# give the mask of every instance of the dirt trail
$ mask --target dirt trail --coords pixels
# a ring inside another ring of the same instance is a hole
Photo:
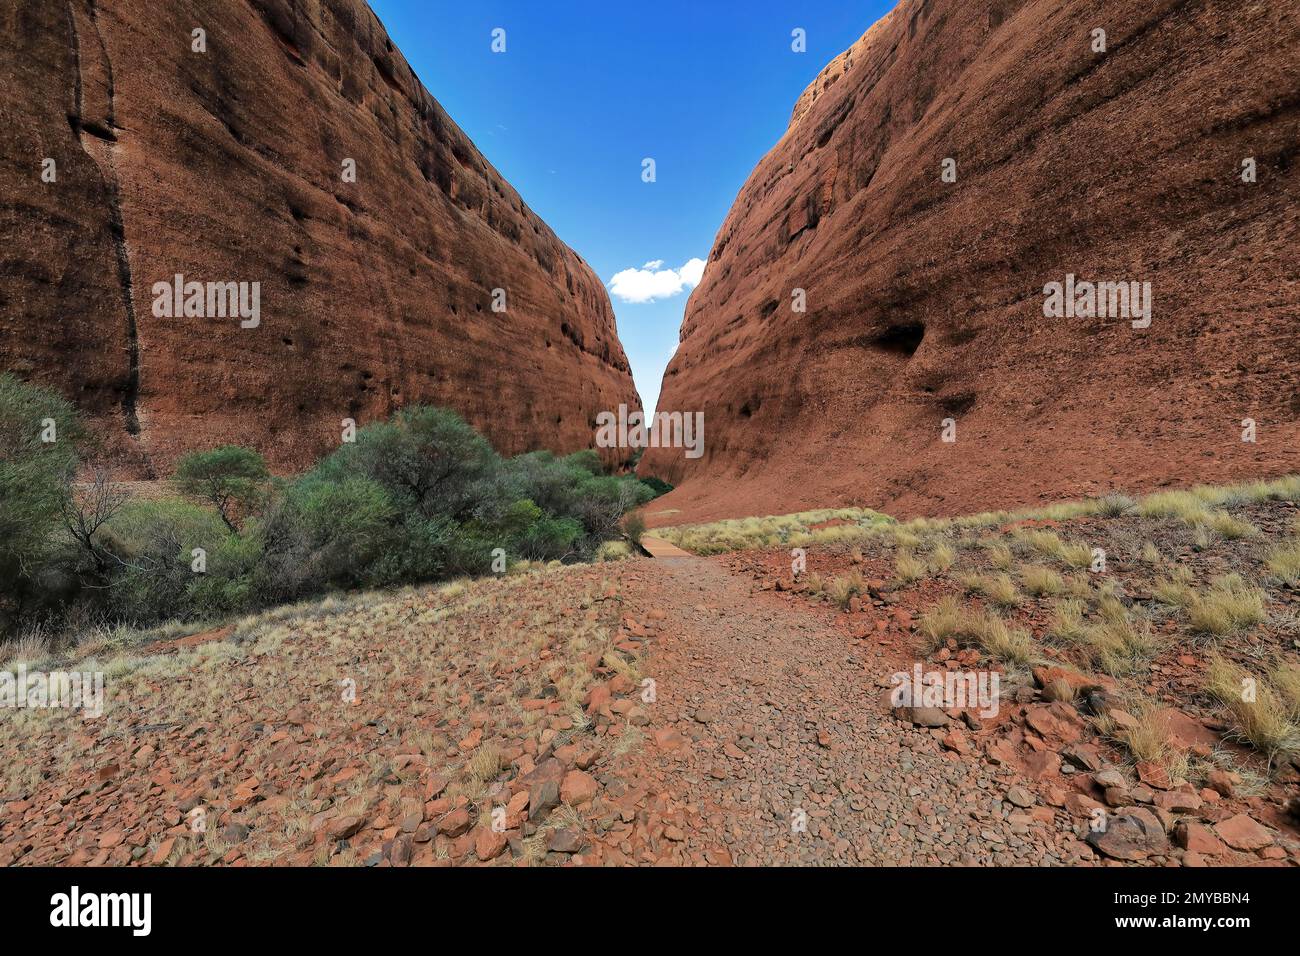
[[[1077,843],[1065,822],[1039,807],[1041,822],[1002,799],[1016,780],[1010,772],[944,751],[935,736],[899,723],[887,711],[879,681],[903,664],[848,645],[828,609],[789,605],[709,559],[680,558],[628,567],[624,577],[628,607],[641,619],[661,611],[664,615],[642,671],[656,682],[646,743],[612,768],[627,784],[622,820],[604,836],[602,850],[638,862],[776,864],[1046,864],[1068,862]],[[807,815],[807,832],[792,832],[800,810]],[[648,817],[633,817],[632,809],[649,809]]]

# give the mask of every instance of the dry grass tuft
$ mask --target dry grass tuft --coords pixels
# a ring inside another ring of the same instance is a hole
[[[1002,573],[986,579],[983,590],[986,597],[999,608],[1010,609],[1017,607],[1021,599],[1014,583],[1008,574]]]
[[[1185,778],[1189,770],[1188,754],[1173,743],[1167,722],[1161,718],[1158,707],[1150,702],[1135,700],[1127,703],[1123,708],[1137,719],[1137,726],[1130,728],[1117,727],[1109,718],[1100,718],[1096,721],[1098,728],[1103,734],[1120,743],[1127,749],[1136,761],[1154,763],[1164,768],[1172,779]]]
[[[1084,654],[1090,665],[1098,667],[1114,677],[1129,674],[1138,670],[1153,657],[1158,649],[1158,643],[1147,621],[1135,623],[1122,603],[1112,596],[1104,596],[1099,600],[1097,619],[1089,622],[1084,619],[1082,603],[1076,601],[1060,602],[1054,621],[1049,627],[1049,636],[1064,643],[1074,646]]]
[[[989,612],[982,613],[963,607],[956,598],[949,596],[942,599],[923,616],[920,629],[931,650],[944,646],[949,638],[964,646],[976,646],[996,659],[1015,664],[1028,665],[1035,657],[1035,647],[1029,634],[1021,630],[1009,628],[1001,618]]]
[[[927,576],[928,570],[926,563],[915,557],[910,551],[900,551],[897,555],[895,561],[895,575],[898,581],[904,584],[914,584]]]
[[[1022,568],[1020,574],[1022,585],[1027,593],[1034,597],[1054,596],[1059,595],[1064,589],[1064,582],[1059,574],[1051,568],[1035,565]]]
[[[1045,556],[1058,561],[1072,568],[1086,568],[1092,565],[1092,549],[1084,542],[1065,542],[1055,532],[1039,529],[1016,528],[1012,533],[1014,539],[1021,544]]]
[[[1079,644],[1086,638],[1086,625],[1084,619],[1084,605],[1081,600],[1069,599],[1056,602],[1053,618],[1046,633],[1049,638],[1067,644]]]
[[[1266,620],[1265,595],[1263,591],[1248,586],[1239,575],[1228,575],[1215,581],[1208,591],[1194,596],[1188,608],[1188,617],[1193,632],[1215,636],[1221,636],[1235,633]]]
[[[1235,663],[1217,655],[1211,659],[1207,675],[1206,689],[1229,713],[1236,735],[1265,755],[1272,765],[1279,758],[1287,759],[1300,753],[1300,730],[1288,705],[1269,682],[1256,677]],[[1292,674],[1282,674],[1284,683],[1290,682]],[[1287,686],[1285,693],[1294,693],[1294,686]]]
[[[945,542],[939,542],[931,550],[928,563],[931,573],[936,574],[945,572],[950,569],[955,562],[957,557],[955,549],[949,544]]]
[[[1271,551],[1266,559],[1266,566],[1274,579],[1292,586],[1300,585],[1300,541],[1292,540],[1278,546]],[[1300,521],[1300,516],[1295,520]]]
[[[848,608],[853,597],[863,595],[867,590],[867,584],[861,573],[855,570],[845,576],[833,579],[827,589],[827,594],[834,603],[842,608]]]

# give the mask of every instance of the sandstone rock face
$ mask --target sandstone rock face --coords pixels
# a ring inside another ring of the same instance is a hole
[[[705,411],[705,454],[694,462],[671,450],[648,451],[639,469],[681,485],[661,506],[680,510],[651,524],[854,504],[885,508],[897,514],[946,514],[1166,484],[1278,475],[1300,465],[1300,321],[1295,250],[1299,241],[1300,21],[1277,4],[1168,0],[905,0],[822,73],[798,102],[787,133],[754,171],[717,236],[702,282],[690,298],[676,354],[663,379],[661,409]],[[1151,327],[1137,330],[1126,317],[1044,317],[1044,287],[1074,274],[1079,280],[1151,282]],[[1241,441],[1245,418],[1257,422],[1257,443]],[[1242,182],[1245,157],[1254,157],[1257,182]],[[955,444],[941,441],[944,419],[956,421]],[[1106,53],[1093,52],[1095,28],[1106,29]],[[807,313],[793,311],[796,289],[806,291]],[[956,182],[941,179],[948,158],[955,160]]]
[[[458,409],[505,454],[544,446],[560,453],[592,446],[596,412],[638,402],[606,292],[590,268],[533,213],[422,86],[363,0],[202,0],[180,5],[128,0],[6,0],[0,8],[0,82],[6,90],[0,164],[0,368],[60,388],[85,410],[112,451],[143,475],[167,475],[178,453],[231,441],[258,447],[278,470],[298,469],[339,443],[342,418],[365,422],[417,401]],[[244,329],[239,318],[156,317],[153,286],[179,274],[195,282],[260,282],[260,325]],[[55,160],[56,182],[42,181],[45,158]],[[206,53],[193,51],[195,29],[205,30]],[[495,289],[504,290],[505,313],[492,310]],[[347,160],[356,160],[355,183],[345,180]]]

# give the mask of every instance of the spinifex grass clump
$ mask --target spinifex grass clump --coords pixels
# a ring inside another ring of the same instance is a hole
[[[1206,592],[1193,595],[1187,609],[1189,621],[1193,631],[1213,636],[1221,636],[1237,632],[1264,621],[1266,617],[1265,594],[1259,589],[1248,586],[1239,575],[1228,575],[1216,580]]]
[[[1015,664],[1026,665],[1034,660],[1035,650],[1031,636],[1022,630],[1009,628],[1001,618],[990,612],[980,612],[963,606],[956,598],[949,596],[942,599],[922,617],[921,632],[931,650],[938,649],[951,639],[961,646],[976,646],[995,659]]]
[[[699,525],[656,529],[655,535],[695,554],[707,555],[739,550],[780,546],[803,547],[864,538],[892,524],[892,519],[868,509],[845,508],[841,509],[824,509],[787,515],[733,519]]]
[[[1275,579],[1292,586],[1300,585],[1300,541],[1291,540],[1273,549],[1269,554],[1266,560],[1266,566],[1268,570]]]
[[[1221,656],[1211,658],[1207,679],[1207,691],[1228,711],[1237,736],[1247,741],[1272,761],[1300,753],[1300,728],[1297,724],[1296,671],[1293,665],[1285,663],[1277,666],[1267,678],[1262,678]]]

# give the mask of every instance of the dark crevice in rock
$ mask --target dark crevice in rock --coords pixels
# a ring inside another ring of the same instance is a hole
[[[68,3],[69,33],[76,76],[75,85],[75,120],[72,125],[77,132],[81,147],[103,174],[110,221],[109,226],[125,318],[125,331],[128,366],[127,378],[122,389],[121,401],[126,432],[133,437],[139,437],[138,401],[140,386],[140,360],[131,265],[127,247],[118,179],[111,150],[117,138],[111,131],[114,114],[112,68],[104,41],[98,30],[96,5],[92,0],[88,4],[90,23],[95,30],[105,71],[107,103],[105,123],[85,119],[81,40],[76,21],[77,15],[73,2]],[[93,136],[98,142],[90,144],[85,135]]]
[[[870,344],[876,349],[910,358],[919,348],[925,334],[925,325],[920,322],[903,322],[890,325],[871,339]]]

